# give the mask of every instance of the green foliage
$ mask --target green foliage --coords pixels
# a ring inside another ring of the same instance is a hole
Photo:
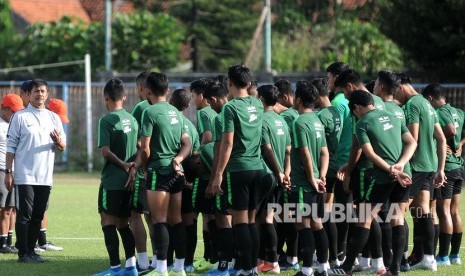
[[[0,0],[0,52],[2,53],[0,56],[0,68],[11,66],[11,64],[8,57],[11,55],[14,55],[14,51],[11,50],[15,42],[13,35],[13,26],[11,17],[10,13],[9,0]]]
[[[409,68],[416,71],[420,70],[427,73],[427,77],[431,80],[444,81],[463,81],[463,65],[465,62],[465,53],[464,49],[465,41],[465,1],[450,0],[436,1],[412,0],[408,1],[398,0],[379,0],[380,10],[378,20],[381,30],[401,47],[407,54],[411,58],[417,62],[420,68]]]
[[[0,0],[0,34],[11,34],[12,32],[12,26],[13,26],[10,13],[9,1],[7,0]]]

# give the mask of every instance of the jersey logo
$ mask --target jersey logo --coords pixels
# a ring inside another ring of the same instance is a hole
[[[168,115],[172,117],[175,116],[177,116],[176,112],[172,110],[170,110],[169,112],[168,110]]]
[[[321,138],[321,134],[320,131],[316,131],[316,137],[317,139]]]
[[[279,135],[280,136],[285,134],[283,130],[284,129],[278,129],[277,131],[277,135]]]
[[[399,111],[397,111],[396,110],[395,115],[398,119],[404,119],[404,113]]]
[[[177,118],[175,117],[173,118],[171,118],[171,122],[169,123],[172,125],[180,123],[179,122]]]
[[[383,125],[383,130],[386,131],[394,127],[393,126],[393,125],[389,123],[387,123]]]
[[[380,123],[383,123],[390,122],[390,120],[388,116],[381,116],[383,117],[379,117],[378,119]]]
[[[282,121],[278,120],[275,120],[275,123],[276,127],[282,127],[283,125]]]
[[[123,132],[126,133],[131,132],[132,130],[130,126],[131,125],[131,121],[128,119],[123,119],[121,123],[122,123],[123,127]]]
[[[248,106],[247,109],[249,113],[256,112],[256,107],[254,106]]]
[[[254,121],[257,120],[258,116],[257,118],[257,115],[253,114],[251,114],[249,118],[249,123]]]
[[[130,126],[126,126],[123,128],[123,132],[126,133],[133,131],[132,130]]]

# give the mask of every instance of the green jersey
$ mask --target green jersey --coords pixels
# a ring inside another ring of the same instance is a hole
[[[139,126],[135,118],[124,109],[120,109],[111,112],[100,119],[98,127],[98,148],[108,146],[111,152],[115,154],[119,159],[125,162],[129,162],[134,160],[137,150],[137,143]],[[106,190],[124,190],[128,175],[123,169],[106,159],[102,172],[101,183],[102,187]]]
[[[402,135],[409,131],[406,126],[391,113],[387,111],[375,110],[368,111],[357,123],[356,126],[356,136],[360,146],[370,143],[375,153],[389,164],[392,165],[398,161],[402,155],[403,147]],[[373,176],[377,184],[383,184],[391,182],[394,180],[389,174],[389,173],[374,166],[373,172]]]
[[[143,111],[150,106],[150,103],[146,100],[142,100],[144,101],[141,101],[134,106],[131,112],[131,114],[136,120],[139,126],[138,138],[142,137],[141,136],[141,132],[142,122],[141,123],[142,115]],[[140,178],[144,178],[144,171],[142,168],[138,168],[140,169],[137,172],[137,177]]]
[[[300,148],[307,147],[311,155],[313,168],[313,173],[315,178],[320,178],[319,170],[321,149],[326,146],[326,142],[324,128],[320,120],[314,112],[308,112],[300,115],[293,123],[292,140],[291,163],[292,171],[291,169],[292,190],[297,191],[296,187],[303,188],[307,193],[315,190],[309,181],[303,166],[298,152]]]
[[[179,152],[181,145],[181,137],[184,132],[184,126],[183,117],[176,108],[165,101],[166,102],[160,102],[152,105],[143,112],[142,119],[142,136],[151,137],[150,142],[150,153],[148,171],[155,171],[158,173],[166,175],[173,172],[172,164],[172,160]]]
[[[207,131],[211,131],[212,133],[212,137],[214,137],[213,122],[214,118],[218,115],[217,114],[211,107],[212,106],[207,106],[197,111],[197,126],[198,132],[200,136],[201,137],[204,132]]]
[[[339,168],[343,165],[348,162],[350,151],[352,144],[352,122],[350,112],[348,105],[348,101],[342,92],[339,92],[330,103],[334,106],[339,113],[340,114],[341,124],[340,138],[339,143],[336,154],[336,161],[334,167]]]
[[[188,134],[190,141],[192,145],[191,154],[199,151],[200,145],[199,135],[195,127],[191,121],[185,116],[183,114],[184,128],[184,132]]]
[[[324,127],[327,145],[329,153],[329,160],[328,177],[335,178],[337,171],[339,168],[337,162],[337,153],[338,147],[340,140],[341,130],[341,126],[342,122],[338,110],[333,106],[328,106],[330,107],[323,108],[317,113],[320,120]]]
[[[385,102],[378,96],[373,94],[372,95],[374,102],[374,107],[378,110],[386,110]]]
[[[295,119],[299,117],[298,111],[295,109],[291,107],[280,113],[280,116],[282,116],[287,124],[289,130],[292,131],[292,124]]]
[[[227,167],[227,172],[232,172],[252,170],[259,170],[263,168],[261,160],[261,150],[260,150],[262,131],[263,105],[257,98],[249,96],[248,97],[236,98],[224,105],[222,111],[222,132],[227,133],[234,132],[233,146],[230,158]]]
[[[213,141],[216,142],[221,142],[222,140],[222,113],[221,113],[217,115],[214,120],[214,131],[215,135],[213,137]]]
[[[445,171],[450,171],[458,169],[462,167],[464,163],[464,160],[461,156],[457,157],[454,152],[457,150],[461,141],[464,122],[464,114],[462,110],[453,107],[449,104],[445,104],[436,110],[438,117],[439,123],[443,128],[448,124],[453,124],[455,128],[456,132],[453,138],[449,139],[447,143],[453,152],[452,154],[447,154],[446,159],[445,167]]]
[[[290,137],[288,128],[286,123],[284,119],[272,110],[268,110],[263,114],[262,137],[262,145],[266,145],[270,144],[277,159],[279,166],[281,172],[284,172],[284,162],[286,150],[286,147],[291,145]]]
[[[393,101],[386,101],[385,103],[386,111],[390,112],[392,114],[398,119],[400,120],[402,124],[406,125],[405,113],[404,112],[401,107],[400,107]]]
[[[434,109],[428,101],[422,95],[415,95],[408,100],[404,106],[404,110],[406,114],[406,120],[407,126],[410,124],[419,124],[418,145],[416,150],[410,162],[413,171],[420,172],[437,172],[438,162],[436,147],[436,143],[434,137],[434,127],[435,123],[438,123],[437,115]]]
[[[211,142],[200,147],[200,157],[202,162],[208,169],[211,173],[211,168],[213,163],[214,153],[214,142]]]

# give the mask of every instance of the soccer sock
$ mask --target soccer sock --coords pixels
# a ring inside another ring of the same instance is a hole
[[[12,240],[13,232],[14,231],[10,230],[8,232],[6,243],[7,246],[12,246]]]
[[[342,263],[342,268],[346,271],[351,271],[353,265],[356,258],[367,242],[370,234],[370,229],[362,228],[364,227],[354,226],[354,228],[351,234],[350,242],[349,243],[347,247],[347,253],[346,258],[343,264]]]
[[[400,269],[400,266],[404,251],[405,242],[406,238],[406,233],[405,228],[403,225],[400,225],[392,227],[392,260],[390,264],[389,263],[390,269],[390,271],[394,274],[398,273]]]
[[[337,245],[338,247],[337,240],[337,230],[336,225],[334,222],[328,221],[324,223],[324,228],[326,232],[328,240],[329,252],[329,260],[334,261],[332,260],[336,260],[337,256]]]
[[[257,262],[259,249],[260,245],[260,239],[259,235],[258,230],[255,223],[251,223],[249,224],[248,224],[251,240],[252,249],[251,252],[251,259],[252,267],[255,267]]]
[[[184,224],[182,222],[177,224],[172,227],[173,241],[173,247],[176,255],[176,259],[185,259],[186,257],[186,233]]]
[[[158,256],[154,255],[153,254],[150,266],[152,266],[152,268],[156,268],[157,262],[157,257]]]
[[[127,260],[134,257],[135,255],[135,242],[134,237],[131,230],[130,231],[129,225],[126,225],[125,227],[118,229],[121,238],[125,253],[126,260]]]
[[[167,262],[167,266],[172,266],[174,261],[174,236],[172,232],[172,225],[171,227],[168,223],[167,228],[168,226],[169,239],[169,243],[167,253],[167,259],[166,257]]]
[[[210,236],[210,254],[208,257],[209,260],[212,265],[218,261],[218,252],[217,237],[217,233],[216,220],[210,220],[208,223],[209,232]]]
[[[285,223],[276,223],[276,230],[278,239],[277,246],[277,252],[280,256],[284,256],[285,254],[283,249],[286,238],[286,227]]]
[[[173,268],[174,272],[178,272],[184,270],[185,259],[184,258],[178,259],[180,258],[175,258]]]
[[[440,233],[439,236],[439,251],[438,256],[443,257],[445,257],[449,255],[449,251],[451,242],[452,234],[444,233]]]
[[[258,256],[259,260],[265,261],[267,258],[266,253],[267,248],[268,250],[269,244],[268,246],[269,240],[266,231],[266,223],[262,223],[260,227],[260,239],[259,254]]]
[[[149,267],[150,265],[150,264],[147,252],[139,252],[138,254],[137,252],[138,259],[138,263],[141,268],[145,269]]]
[[[3,235],[1,236],[0,237],[0,248],[7,246],[6,239],[7,241],[7,235]]]
[[[414,218],[413,221],[414,228],[413,231],[413,245],[412,254],[414,254],[418,260],[422,260],[424,252],[423,245],[423,232],[421,228],[422,226],[421,222],[421,218]]]
[[[423,233],[422,237],[423,243],[423,245],[424,255],[428,255],[433,256],[434,254],[434,231],[433,220],[431,214],[425,214],[419,219],[420,221],[420,226]]]
[[[450,253],[451,255],[455,255],[459,254],[461,242],[462,240],[462,233],[453,233],[451,239],[451,249]]]
[[[248,224],[244,223],[240,223],[242,224],[237,224],[233,226],[234,230],[234,240],[237,251],[238,259],[239,257],[240,265],[241,269],[246,270],[250,270],[256,265],[252,263],[252,240],[249,229]]]
[[[313,235],[314,237],[317,260],[320,264],[324,264],[328,262],[328,246],[329,248],[328,242],[328,238],[324,229],[323,227],[322,229],[315,231],[313,231]]]
[[[203,258],[206,260],[208,260],[211,254],[211,248],[210,235],[209,231],[204,231],[202,232],[204,247],[204,253]]]
[[[265,251],[265,256],[261,259],[271,262],[276,262],[278,261],[277,252],[277,244],[278,240],[276,230],[273,224],[272,224],[264,223],[266,224],[262,224],[262,235],[264,239],[264,242],[259,244],[261,249],[263,247]]]
[[[409,250],[408,246],[409,238],[409,227],[407,222],[404,218],[404,225],[405,239],[403,252],[404,252],[401,263],[402,265],[406,265],[408,262],[408,258]],[[395,260],[393,255],[393,259],[392,262],[396,261]],[[394,237],[394,234],[393,235]],[[394,248],[394,245],[393,246]]]
[[[390,223],[384,223],[384,222],[380,224],[382,236],[382,248],[383,260],[386,267],[389,267],[392,261],[393,256],[392,247],[392,227]]]
[[[38,238],[38,242],[39,246],[43,246],[44,245],[47,243],[46,234],[46,228],[42,228],[44,229],[40,229],[39,237]]]
[[[119,252],[119,241],[117,232],[116,227],[115,225],[107,225],[102,227],[102,230],[104,234],[104,237],[105,243],[110,260],[110,266],[116,266],[120,265]]]
[[[310,228],[305,228],[299,231],[298,247],[300,252],[299,252],[303,262],[303,267],[312,267],[313,257],[314,248],[315,243],[313,234]]]
[[[156,271],[162,273],[167,272],[167,260],[165,259],[166,260],[161,260],[157,259]]]
[[[434,236],[433,251],[433,255],[436,256],[437,248],[439,240],[440,231],[439,224],[434,224]]]
[[[186,233],[187,242],[186,246],[187,250],[186,258],[185,262],[186,266],[194,264],[193,263],[193,261],[196,248],[197,240],[197,220],[194,220],[194,223],[185,227]]]
[[[224,271],[229,268],[228,267],[228,261],[232,258],[234,245],[233,240],[234,236],[232,228],[219,228],[221,229],[217,229],[217,233],[218,255],[218,270],[223,271]]]
[[[371,224],[369,240],[371,256],[372,259],[376,259],[381,258],[383,257],[382,252],[382,235],[380,225],[374,218]]]
[[[298,244],[298,233],[295,227],[292,223],[287,223],[287,233],[286,231],[287,237],[286,242],[287,248],[286,252],[287,257],[295,257],[297,256]]]
[[[338,254],[342,252],[343,254],[339,256],[338,256],[340,261],[342,261],[346,253],[346,240],[348,240],[348,234],[349,226],[347,222],[345,221],[341,221],[343,222],[334,223],[336,224],[337,232],[337,248]]]
[[[166,261],[167,257],[167,253],[169,244],[169,234],[168,227],[167,223],[158,223],[154,224],[154,229],[155,243],[157,255],[157,270],[160,272],[165,272],[161,270],[158,270],[158,267],[159,261]]]

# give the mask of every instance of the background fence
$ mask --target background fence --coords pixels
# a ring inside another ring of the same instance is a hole
[[[67,151],[62,154],[57,154],[57,163],[67,170],[72,170],[85,171],[87,168],[87,149],[86,141],[87,137],[86,114],[86,101],[85,84],[78,82],[49,82],[49,98],[59,98],[66,102],[68,107],[68,116],[71,122],[64,128],[67,131],[68,143]],[[92,103],[93,156],[93,164],[94,170],[100,170],[103,164],[103,160],[97,146],[97,128],[100,117],[107,113],[103,100],[103,88],[106,83],[92,83],[91,93]],[[447,100],[450,104],[465,111],[465,84],[443,84],[446,90]],[[127,99],[124,108],[130,112],[134,105],[139,101],[134,84],[126,84]],[[10,93],[19,93],[21,82],[0,82],[0,96]],[[184,114],[195,123],[195,107],[191,106]],[[190,83],[182,82],[176,82],[170,84],[172,92],[176,88],[188,87]],[[420,92],[427,84],[414,84],[415,88]]]

